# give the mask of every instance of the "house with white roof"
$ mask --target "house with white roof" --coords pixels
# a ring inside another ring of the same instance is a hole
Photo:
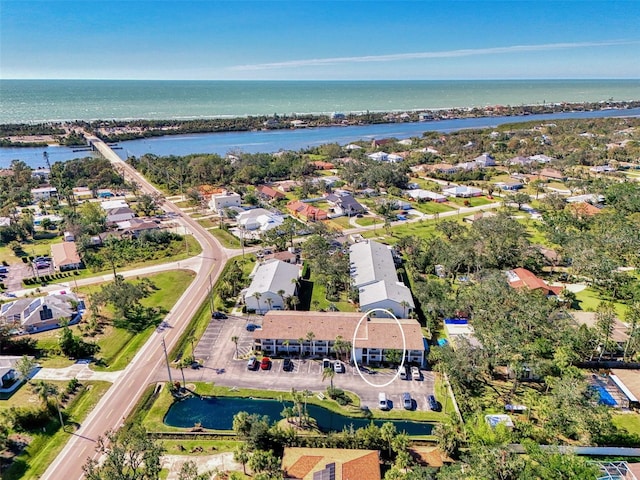
[[[239,194],[232,192],[223,192],[225,193],[216,194],[212,195],[209,204],[209,208],[220,215],[225,208],[236,207],[240,207],[242,198]]]
[[[284,221],[285,216],[270,211],[263,208],[257,208],[255,209],[247,210],[240,213],[236,216],[236,223],[246,231],[252,231],[257,230],[261,232],[264,232],[280,226]]]
[[[67,321],[72,324],[80,320],[84,305],[76,296],[70,293],[61,294],[42,297],[20,299],[0,305],[0,324],[13,326],[26,333],[34,333],[59,327],[62,321]]]
[[[132,219],[137,216],[132,209],[128,207],[116,207],[106,211],[106,220],[107,224],[115,224],[119,222],[127,221]]]
[[[380,151],[370,154],[368,154],[367,157],[373,160],[381,162],[387,162],[389,157],[389,154],[385,152]]]
[[[113,200],[108,200],[100,202],[100,205],[102,209],[106,212],[113,209],[120,208],[129,208],[129,204],[123,199],[115,199]]]
[[[244,299],[247,310],[251,310],[262,314],[270,310],[281,310],[285,308],[285,299],[296,294],[296,290],[297,286],[296,282],[300,276],[300,270],[299,266],[295,265],[275,259],[271,259],[257,266],[250,285],[244,292]]]
[[[48,187],[43,187],[31,189],[31,195],[35,203],[36,202],[49,200],[52,196],[57,196],[57,190],[55,187],[47,186]]]
[[[496,166],[496,162],[494,157],[487,153],[483,153],[483,154],[475,158],[474,161],[478,166],[484,168],[489,167]]]
[[[360,310],[365,312],[375,308],[379,308],[391,311],[398,318],[406,318],[415,307],[409,288],[399,281],[392,253],[388,246],[371,240],[350,245],[350,258],[352,285],[358,289],[359,295]],[[385,316],[380,312],[376,312],[376,316]]]
[[[412,189],[414,190],[409,190],[405,192],[408,195],[415,200],[432,201],[438,203],[442,203],[447,201],[447,199],[444,195],[434,192],[429,191],[422,189]]]
[[[459,185],[459,186],[443,189],[443,193],[445,196],[463,198],[477,197],[482,195],[482,190],[474,187]]]

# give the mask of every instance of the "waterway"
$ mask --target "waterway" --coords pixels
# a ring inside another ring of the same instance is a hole
[[[193,427],[196,423],[200,423],[204,428],[219,430],[232,430],[233,416],[242,410],[251,414],[266,415],[273,422],[283,419],[280,414],[286,406],[293,406],[292,402],[272,400],[229,397],[191,397],[175,403],[171,406],[164,419],[164,423],[170,426],[185,428]],[[403,431],[410,435],[430,435],[434,425],[430,423],[399,420],[370,420],[362,418],[347,417],[315,405],[307,405],[309,415],[316,420],[319,428],[322,432],[339,431],[352,426],[357,429],[368,426],[372,422],[378,426],[388,422],[393,423],[398,431]]]
[[[337,143],[343,145],[356,141],[390,137],[401,139],[421,136],[423,132],[432,131],[449,132],[464,129],[495,127],[499,125],[532,121],[547,121],[582,118],[599,118],[629,116],[640,116],[640,108],[621,110],[608,110],[517,116],[470,118],[435,121],[368,125],[307,128],[300,129],[218,133],[183,135],[175,135],[120,142],[121,149],[115,151],[124,159],[130,156],[141,156],[149,152],[159,156],[174,155],[178,156],[199,153],[215,153],[222,155],[236,151],[251,153],[271,153],[283,150],[297,150],[329,143]],[[47,152],[51,163],[87,156],[88,152],[73,152],[73,148],[65,147],[1,147],[0,152],[0,168],[7,168],[14,159],[22,160],[33,168],[45,165],[43,153]]]

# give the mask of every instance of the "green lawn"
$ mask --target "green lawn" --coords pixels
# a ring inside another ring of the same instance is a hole
[[[484,196],[480,196],[478,197],[474,197],[465,199],[463,198],[457,198],[449,197],[449,203],[450,203],[462,206],[468,206],[473,207],[486,205],[500,200],[493,199],[493,200],[488,199]]]
[[[105,365],[95,365],[94,369],[112,371],[119,370],[124,368],[153,331],[155,327],[151,327],[138,334],[130,332],[107,325],[103,333],[94,338],[88,338],[89,341],[97,342],[101,349],[97,357],[103,361]],[[168,312],[186,289],[195,276],[194,272],[183,270],[175,270],[151,275],[147,277],[153,282],[157,289],[148,297],[142,300],[142,304],[147,307],[154,306]],[[52,330],[34,335],[41,350],[50,351],[57,347],[60,330]],[[52,355],[38,359],[42,366],[51,367],[64,367],[70,365],[74,362],[62,356]],[[98,284],[78,288],[79,293],[87,297],[102,287]],[[112,309],[105,308],[101,314],[109,319],[113,314]],[[79,327],[77,325],[70,327],[75,335],[81,334]]]
[[[210,218],[205,218],[203,219],[198,219],[197,222],[203,227],[208,229],[210,228],[217,227],[219,223],[214,221]]]
[[[58,243],[62,241],[61,235],[54,231],[52,232],[36,232],[33,239],[27,241],[21,242],[24,254],[27,256],[47,256],[51,254],[50,248],[51,244]],[[20,257],[16,256],[12,249],[5,245],[0,247],[0,261],[4,261],[10,264],[14,263],[18,263],[22,261]]]
[[[454,208],[448,205],[443,203],[431,202],[413,202],[412,205],[415,209],[423,213],[428,214],[442,213],[454,210]]]
[[[595,311],[601,301],[609,301],[611,299],[604,296],[591,287],[589,287],[576,294],[576,298],[579,305],[579,309],[585,311]],[[614,301],[614,307],[619,318],[623,318],[628,308],[626,304]]]
[[[616,427],[626,430],[628,433],[638,435],[640,436],[640,413],[626,413],[624,414],[613,415],[613,422]]]
[[[3,473],[3,480],[15,480],[19,479],[28,480],[40,478],[46,469],[62,449],[70,437],[70,435],[82,422],[104,394],[110,388],[111,384],[107,382],[86,382],[87,388],[77,395],[65,409],[67,418],[65,431],[61,430],[57,419],[53,420],[45,427],[44,432],[40,431],[26,432],[33,439],[29,445],[14,461],[11,467]],[[56,384],[65,383],[67,382],[50,382]],[[23,386],[20,390],[28,390]],[[11,399],[13,400],[20,392]]]
[[[224,247],[229,248],[233,248],[238,249],[242,247],[240,240],[228,231],[216,228],[209,230],[209,231],[215,238],[219,240]]]
[[[329,220],[326,222],[332,223],[336,225],[341,229],[345,229],[352,228],[349,222],[351,218],[343,216],[341,217],[337,217]]]
[[[339,311],[348,312],[355,312],[356,308],[355,305],[349,302],[347,296],[347,292],[341,292],[339,301],[332,302],[326,299],[326,286],[322,283],[317,281],[312,271],[309,280],[303,283],[303,288],[311,288],[312,290],[309,308],[312,310],[327,310],[330,304],[335,305]]]
[[[383,224],[384,222],[381,218],[377,217],[369,216],[365,216],[367,217],[357,218],[355,222],[358,225],[363,227],[372,225],[377,224]]]

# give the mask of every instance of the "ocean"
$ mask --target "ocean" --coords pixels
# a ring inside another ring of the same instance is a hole
[[[517,80],[447,81],[135,81],[113,80],[0,80],[0,123],[34,123],[76,120],[117,119],[187,119],[282,114],[317,114],[337,112],[394,111],[499,105],[513,105],[570,102],[583,102],[640,100],[640,80]]]

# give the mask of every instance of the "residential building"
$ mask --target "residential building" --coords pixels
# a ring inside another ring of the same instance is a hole
[[[425,170],[439,173],[443,174],[452,175],[456,173],[458,169],[455,165],[448,164],[444,163],[439,163],[441,164],[437,164],[429,165],[425,166]]]
[[[82,268],[82,262],[78,253],[75,241],[64,242],[51,245],[51,254],[54,268],[60,271],[72,270]]]
[[[284,473],[284,478],[288,480],[377,480],[381,479],[379,451],[375,450],[340,449],[297,447],[288,447],[283,450],[282,469]]]
[[[8,227],[11,225],[12,221],[13,220],[9,217],[0,217],[0,227]],[[34,224],[35,226],[35,221]]]
[[[286,197],[283,193],[276,190],[269,186],[265,185],[261,185],[256,188],[256,193],[257,191],[258,196],[264,200],[269,201],[278,200],[286,198]]]
[[[148,232],[153,231],[160,230],[160,225],[154,221],[149,220],[145,218],[134,218],[129,220],[117,223],[119,232],[121,232],[122,236],[129,236],[134,238],[138,238],[143,232]]]
[[[542,154],[537,154],[529,157],[528,158],[534,162],[544,164],[549,163],[555,159]]]
[[[383,244],[370,240],[351,245],[349,249],[350,253],[350,259],[352,283],[359,293],[360,310],[364,312],[374,309],[382,309],[390,311],[398,318],[406,318],[415,308],[411,293],[408,287],[398,280],[394,259],[391,250]],[[384,316],[383,312],[377,311],[375,316]]]
[[[38,178],[40,181],[44,182],[48,182],[50,177],[51,172],[49,168],[39,167],[35,168],[37,169],[32,170],[31,176],[34,178]]]
[[[287,206],[288,211],[293,215],[307,221],[314,221],[325,220],[328,218],[328,214],[325,210],[312,206],[314,205],[297,200],[295,200],[288,203]]]
[[[598,194],[584,194],[582,195],[573,196],[566,198],[566,202],[571,203],[581,203],[585,202],[593,204],[597,204],[601,203],[605,201],[605,196]]]
[[[288,263],[296,265],[299,257],[294,253],[290,251],[280,251],[282,252],[277,252],[270,254],[264,256],[264,261],[275,259]]]
[[[325,197],[328,203],[332,206],[333,214],[331,217],[340,216],[351,216],[363,213],[365,212],[365,208],[349,193],[332,193]]]
[[[560,295],[563,289],[563,286],[551,286],[527,269],[521,268],[517,268],[512,270],[507,271],[506,274],[509,285],[514,288],[526,288],[530,290],[540,290],[546,295]]]
[[[335,166],[333,163],[322,161],[312,161],[311,164],[312,165],[318,170],[330,170],[335,168]]]
[[[74,187],[72,190],[74,198],[77,200],[88,200],[93,198],[93,192],[90,188],[86,187]]]
[[[100,205],[102,209],[106,212],[107,212],[113,209],[120,208],[129,208],[129,204],[123,199],[116,199],[112,200],[107,200],[100,202]]]
[[[367,157],[373,160],[381,162],[387,162],[388,160],[389,154],[385,152],[380,151],[370,154],[368,154]]]
[[[443,195],[438,193],[425,190],[421,189],[415,189],[404,192],[408,195],[415,200],[432,201],[438,203],[442,203],[447,201],[447,198]]]
[[[20,299],[0,305],[0,323],[14,325],[24,333],[34,333],[59,327],[62,321],[67,321],[72,324],[80,320],[84,305],[75,295],[69,293],[41,297]]]
[[[483,154],[475,158],[474,161],[479,167],[483,168],[496,166],[495,158],[491,156],[491,155],[487,153],[483,153]]]
[[[247,231],[253,231],[257,230],[263,232],[270,230],[279,226],[284,222],[284,216],[278,213],[274,213],[268,210],[261,208],[252,209],[244,211],[237,215],[236,219],[237,225]]]
[[[572,213],[574,217],[582,219],[596,215],[600,214],[601,210],[596,206],[586,202],[570,203],[566,208]]]
[[[208,205],[210,209],[219,214],[221,214],[225,208],[236,207],[240,207],[242,198],[239,194],[232,192],[223,192],[225,193],[215,194],[211,195],[211,198]]]
[[[529,165],[535,161],[528,157],[517,156],[510,159],[505,162],[509,165],[516,166],[524,166]]]
[[[513,191],[521,189],[524,187],[523,183],[518,181],[509,181],[507,182],[499,182],[495,183],[496,186],[502,190],[509,191]]]
[[[49,200],[52,196],[53,197],[57,196],[57,190],[55,187],[47,186],[43,187],[31,189],[31,195],[35,203],[36,202]]]
[[[566,181],[566,176],[560,171],[556,169],[548,168],[544,168],[539,172],[539,176],[545,178],[552,180],[562,181]]]
[[[482,195],[482,190],[474,187],[459,185],[459,186],[443,189],[443,193],[445,196],[463,198],[468,198],[480,196]]]
[[[300,267],[276,259],[265,261],[257,266],[250,285],[244,292],[244,300],[247,310],[252,310],[258,313],[264,313],[272,309],[281,310],[285,308],[285,299],[296,294],[297,286],[297,281],[300,275]]]
[[[128,207],[116,207],[106,211],[106,220],[107,224],[114,224],[125,221],[130,220],[136,217],[136,213],[132,209]]]
[[[345,312],[310,312],[290,311],[270,311],[264,316],[262,328],[253,332],[256,348],[268,355],[292,353],[324,357],[332,355],[335,341],[338,336],[352,344],[351,359],[362,365],[377,364],[386,361],[389,351],[405,350],[405,361],[424,366],[428,347],[418,321],[411,319],[401,319],[397,321],[389,318],[373,317],[363,317],[363,313]]]

